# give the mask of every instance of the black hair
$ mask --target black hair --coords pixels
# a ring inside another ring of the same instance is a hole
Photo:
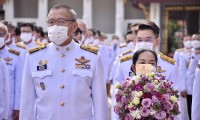
[[[15,34],[16,36],[20,36],[21,32],[19,28],[17,26],[15,29]]]
[[[21,27],[30,27],[33,32],[34,30],[34,25],[31,23],[22,23],[20,27],[21,30]]]
[[[156,37],[159,37],[159,34],[160,30],[158,26],[153,22],[149,21],[142,23],[138,25],[137,29],[135,31],[136,36],[139,30],[152,30]]]
[[[138,59],[140,54],[148,51],[149,52],[153,54],[155,58],[156,63],[157,65],[158,59],[156,52],[151,50],[141,49],[139,50],[137,50],[134,54],[132,60],[132,64],[135,65],[136,65],[136,63]],[[131,70],[133,71],[132,68],[131,66]]]
[[[78,27],[76,31],[75,30],[74,35],[78,35],[79,33],[82,34],[82,32],[80,28]]]

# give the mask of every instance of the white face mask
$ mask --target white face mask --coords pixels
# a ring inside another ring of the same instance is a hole
[[[127,45],[128,48],[130,49],[134,49],[135,48],[135,44],[133,42],[129,42]]]
[[[4,46],[5,45],[4,41],[4,37],[0,37],[0,48]]]
[[[184,41],[183,43],[185,48],[192,48],[192,44],[191,41]]]
[[[200,41],[198,40],[193,40],[192,43],[193,48],[198,49],[196,48],[200,48]]]
[[[20,39],[24,42],[29,42],[32,38],[32,33],[21,33],[20,35]]]
[[[136,43],[136,50],[144,49],[147,50],[153,50],[153,43],[149,42],[138,42],[140,43]]]
[[[55,43],[57,45],[61,45],[65,40],[69,38],[68,34],[67,36],[68,31],[68,27],[64,26],[60,26],[54,25],[55,26],[51,26],[47,28],[48,32],[48,36],[50,40],[51,41]]]

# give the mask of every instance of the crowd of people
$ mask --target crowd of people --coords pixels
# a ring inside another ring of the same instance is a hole
[[[119,120],[119,117],[114,113],[115,95],[117,91],[114,87],[116,83],[122,83],[126,78],[130,78],[137,75],[136,68],[137,64],[151,64],[153,67],[152,72],[165,75],[167,81],[173,82],[173,87],[178,90],[180,95],[179,104],[181,113],[173,119],[178,120],[200,120],[200,114],[198,110],[200,106],[199,100],[200,96],[199,84],[200,78],[200,34],[195,32],[192,36],[188,35],[183,37],[183,42],[184,48],[177,49],[173,58],[168,57],[158,50],[160,43],[160,28],[154,22],[148,21],[131,25],[127,32],[123,42],[118,35],[113,35],[111,39],[99,30],[92,28],[88,28],[84,22],[77,21],[77,17],[75,11],[66,5],[55,5],[50,10],[47,17],[47,32],[44,32],[42,27],[37,26],[30,23],[23,23],[16,27],[12,25],[12,21],[0,21],[0,100],[0,120],[81,120]]]

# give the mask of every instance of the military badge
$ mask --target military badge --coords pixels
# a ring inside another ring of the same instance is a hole
[[[47,69],[47,65],[48,61],[46,60],[45,59],[43,63],[41,59],[38,64],[40,65],[38,66],[37,67],[37,71],[39,71]]]
[[[40,84],[41,89],[44,91],[45,89],[45,85],[42,81]]]
[[[162,66],[158,66],[156,72],[161,73],[166,72],[166,70],[164,70],[160,67]]]
[[[3,59],[5,60],[5,61],[7,65],[12,65],[11,61],[14,59],[8,57]]]
[[[87,59],[83,56],[80,57],[82,58],[75,58],[75,59],[78,63],[75,64],[76,69],[77,68],[86,69],[90,69],[90,64],[86,64],[91,61]]]

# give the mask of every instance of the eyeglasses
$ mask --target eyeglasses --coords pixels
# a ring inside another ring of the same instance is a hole
[[[148,38],[146,39],[136,38],[136,42],[152,42],[157,38]]]
[[[71,19],[72,20],[68,20],[63,18],[58,18],[60,19],[54,20],[53,19],[47,20],[47,22],[48,26],[52,26],[56,24],[57,25],[61,26],[66,24],[68,22],[75,22],[75,20]]]
[[[0,37],[3,37],[7,34],[5,32],[0,32]]]

